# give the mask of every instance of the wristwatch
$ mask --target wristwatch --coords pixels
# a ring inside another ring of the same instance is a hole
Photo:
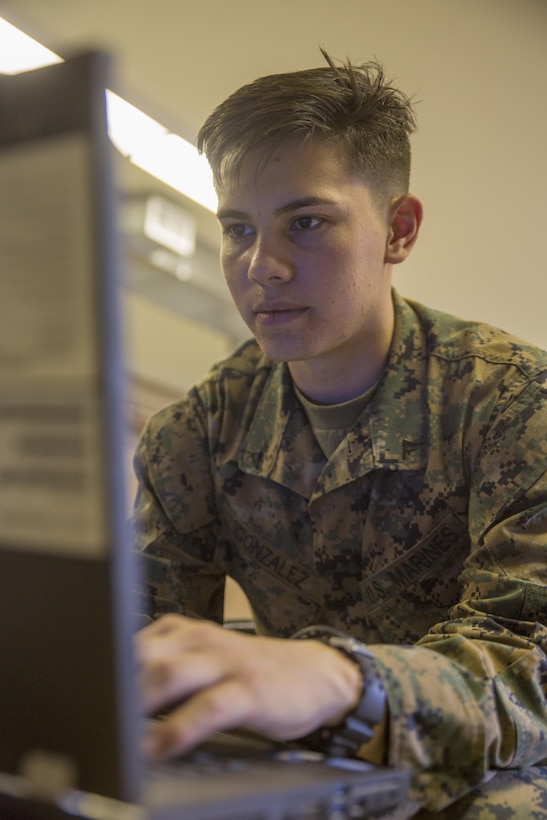
[[[332,727],[324,726],[297,741],[307,748],[322,752],[330,757],[354,757],[361,746],[372,738],[374,726],[380,723],[384,716],[386,701],[386,693],[382,678],[377,669],[373,654],[369,651],[366,645],[355,638],[326,626],[313,625],[305,628],[292,635],[292,639],[310,639],[317,640],[340,651],[359,667],[363,678],[363,694],[356,708],[346,716],[341,723]]]

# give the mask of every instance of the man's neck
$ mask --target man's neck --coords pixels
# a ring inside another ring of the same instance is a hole
[[[376,338],[373,350],[366,348],[358,358],[354,355],[348,360],[336,355],[291,362],[287,364],[292,379],[300,391],[310,400],[318,404],[336,404],[349,401],[364,394],[378,382],[385,369],[391,345],[393,325],[382,339]]]
[[[333,373],[324,369],[311,366],[306,362],[288,362],[288,369],[294,382],[302,393],[315,404],[336,404],[349,401],[365,393],[378,382],[385,368],[387,355],[378,367],[366,369],[364,366],[361,372],[351,374],[347,372],[340,371]]]

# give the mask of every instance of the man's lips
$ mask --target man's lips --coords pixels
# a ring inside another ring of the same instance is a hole
[[[308,308],[301,305],[283,302],[276,302],[274,303],[259,303],[253,310],[256,321],[262,324],[272,324],[285,323],[297,318],[303,314]]]
[[[294,312],[300,312],[307,309],[304,305],[280,301],[278,302],[262,302],[258,304],[253,308],[253,312],[255,315],[264,314]]]

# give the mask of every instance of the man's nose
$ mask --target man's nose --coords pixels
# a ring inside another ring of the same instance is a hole
[[[292,258],[281,245],[273,241],[260,238],[255,243],[252,249],[248,270],[248,278],[263,284],[274,281],[282,282],[290,280],[294,274],[294,268]]]

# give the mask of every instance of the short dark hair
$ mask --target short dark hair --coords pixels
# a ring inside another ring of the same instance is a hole
[[[376,60],[353,66],[349,60],[337,66],[329,55],[321,49],[328,66],[262,77],[236,91],[215,109],[203,125],[197,137],[198,150],[205,154],[212,168],[217,189],[236,176],[247,153],[258,147],[264,147],[263,163],[267,161],[274,149],[287,138],[301,135],[303,139],[318,137],[343,148],[350,171],[361,175],[375,193],[388,197],[408,191],[410,172],[410,134],[417,128],[411,100],[386,78],[383,67]]]

